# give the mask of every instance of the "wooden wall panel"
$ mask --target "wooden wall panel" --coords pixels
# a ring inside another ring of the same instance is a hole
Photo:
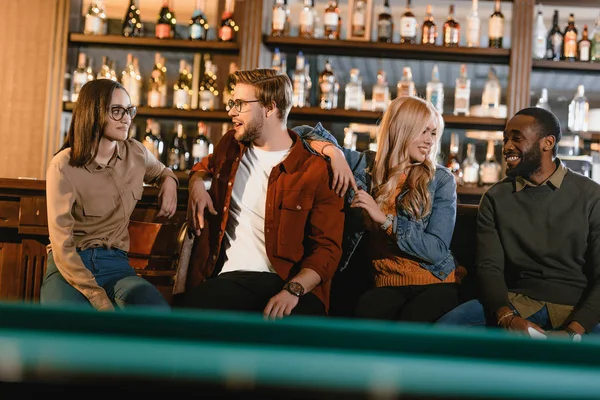
[[[0,110],[0,177],[21,177],[44,178],[47,158],[52,142],[58,130],[58,121],[62,87],[64,62],[62,58],[66,44],[66,30],[67,0],[29,0],[27,1],[5,1],[2,6],[3,22],[0,26],[0,64],[3,70],[0,76],[0,102],[2,106]]]
[[[21,277],[21,251],[22,245],[19,243],[0,243],[0,299],[13,301],[18,300],[22,300],[20,287]]]

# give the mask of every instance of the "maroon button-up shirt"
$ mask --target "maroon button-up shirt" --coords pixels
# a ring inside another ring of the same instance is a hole
[[[296,133],[288,131],[293,143],[288,156],[279,164],[274,167],[269,177],[265,207],[265,243],[267,255],[274,269],[283,280],[290,280],[303,268],[313,269],[321,278],[321,283],[311,291],[329,308],[330,283],[341,257],[341,246],[344,222],[343,201],[330,187],[329,166],[325,160],[310,153],[303,145]],[[223,239],[229,215],[229,208],[236,172],[247,146],[234,139],[234,132],[230,131],[220,140],[213,153],[194,166],[190,174],[200,171],[209,173],[213,178],[209,193],[218,214],[214,216],[205,210],[204,214],[206,222],[202,233],[195,241],[186,284],[188,290],[198,286],[207,278],[218,274],[223,265]]]

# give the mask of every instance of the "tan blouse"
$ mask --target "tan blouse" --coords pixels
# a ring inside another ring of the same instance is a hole
[[[134,139],[130,139],[123,142],[117,142],[115,153],[106,165],[99,165],[95,160],[84,167],[74,167],[69,165],[71,149],[65,149],[54,156],[47,170],[46,187],[48,222],[50,241],[48,251],[52,253],[56,266],[66,281],[82,293],[96,309],[110,308],[110,300],[103,289],[97,284],[93,275],[84,265],[76,250],[83,250],[92,247],[116,248],[129,251],[128,223],[133,210],[143,191],[143,182],[150,184],[160,184],[166,176],[178,181],[173,172],[156,159],[141,143]]]

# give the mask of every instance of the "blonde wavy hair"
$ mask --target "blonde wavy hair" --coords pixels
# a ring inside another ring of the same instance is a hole
[[[427,186],[434,178],[436,162],[444,126],[442,115],[428,101],[415,97],[402,96],[393,100],[384,114],[378,128],[377,137],[378,150],[376,154],[374,164],[370,172],[373,180],[373,196],[376,202],[380,207],[391,200],[396,194],[397,187],[403,173],[408,175],[403,185],[403,190],[409,189],[405,196],[400,201],[401,207],[418,220],[430,213],[432,206],[432,200]],[[421,163],[412,163],[407,149],[427,128],[432,122],[435,127],[437,134],[427,159]]]

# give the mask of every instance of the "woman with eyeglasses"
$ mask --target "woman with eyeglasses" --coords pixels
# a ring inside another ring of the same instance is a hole
[[[143,183],[160,185],[158,216],[173,217],[177,204],[177,180],[174,174],[161,163],[140,143],[134,139],[128,139],[128,131],[137,110],[130,103],[129,95],[119,83],[103,79],[87,83],[81,89],[65,142],[48,166],[46,180],[49,239],[47,268],[41,289],[41,303],[46,304],[65,303],[92,307],[98,310],[111,310],[128,306],[150,306],[168,309],[168,304],[154,285],[137,275],[128,262],[129,237],[128,232],[129,218],[143,192]]]

